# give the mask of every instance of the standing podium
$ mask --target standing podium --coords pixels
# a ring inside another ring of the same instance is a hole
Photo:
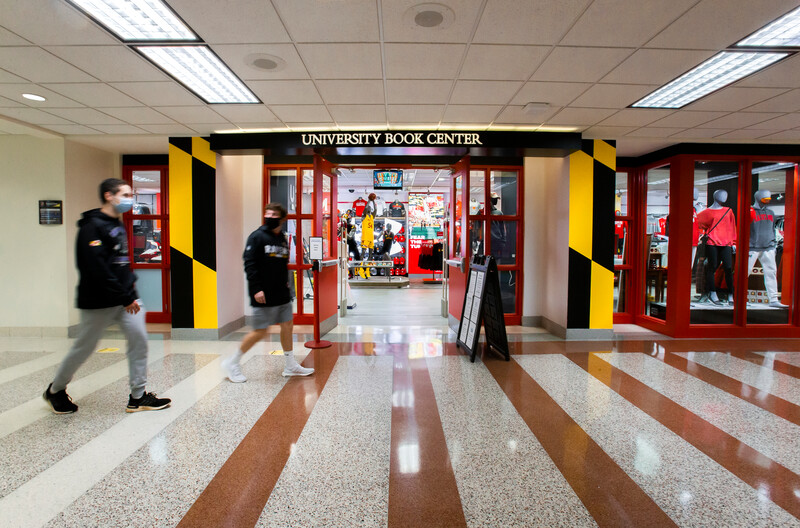
[[[461,317],[457,339],[457,346],[470,354],[471,362],[475,361],[480,334],[481,325],[485,326],[486,348],[502,355],[509,362],[510,356],[501,298],[499,274],[495,260],[492,256],[474,256],[470,265]]]

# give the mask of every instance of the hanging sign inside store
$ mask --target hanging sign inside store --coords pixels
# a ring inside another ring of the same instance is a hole
[[[39,200],[39,225],[56,225],[63,224],[63,202],[60,200]]]
[[[474,256],[470,266],[467,286],[457,338],[457,346],[466,350],[470,354],[470,358],[473,363],[476,357],[482,323],[485,329],[487,348],[501,354],[509,362],[510,356],[503,312],[498,269],[495,260],[492,256],[479,256]]]

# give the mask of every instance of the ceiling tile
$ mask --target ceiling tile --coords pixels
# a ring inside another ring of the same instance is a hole
[[[794,129],[792,130],[788,130],[768,135],[761,138],[762,139],[766,139],[780,141],[800,141],[800,129]]]
[[[771,113],[749,113],[740,112],[736,113],[732,113],[704,124],[704,128],[728,128],[730,129],[747,127],[754,124],[780,117],[781,114]]]
[[[0,46],[22,46],[31,45],[32,43],[28,41],[8,30],[0,26]]]
[[[582,137],[585,139],[617,139],[636,129],[638,127],[626,127],[604,126],[594,126],[582,132]]]
[[[155,110],[171,118],[180,123],[189,125],[207,123],[227,123],[227,120],[209,108],[205,107],[190,106],[186,107],[179,107],[154,107]]]
[[[140,128],[142,128],[153,134],[176,135],[189,135],[194,134],[193,130],[183,125],[176,123],[172,124],[152,124],[140,125]]]
[[[561,0],[553,2],[533,2],[529,0],[488,0],[473,41],[483,43],[536,44],[555,45],[592,0]]]
[[[113,125],[126,124],[115,118],[105,114],[97,110],[89,108],[51,108],[48,112],[82,125]]]
[[[656,84],[660,85],[668,83],[692,69],[713,55],[712,51],[648,49],[639,49],[615,68],[603,78],[601,82],[612,83],[643,84]]]
[[[21,108],[28,107],[28,105],[21,102],[18,102],[8,98],[0,96],[0,107],[7,107],[5,108],[14,107]]]
[[[384,95],[384,85],[382,80],[322,80],[316,81],[316,85],[326,104],[382,104],[385,102]]]
[[[748,140],[757,139],[770,134],[770,132],[765,130],[758,130],[747,129],[743,130],[735,130],[716,137],[722,139],[744,139]]]
[[[212,46],[214,51],[238,77],[243,80],[298,79],[308,79],[309,75],[294,45],[290,44],[241,44],[225,45],[219,44]],[[252,61],[259,55],[265,54],[280,59],[284,62],[280,67],[272,70],[266,70],[258,68],[252,65]]]
[[[795,55],[776,63],[761,71],[745,78],[738,82],[736,86],[749,87],[764,87],[793,88],[800,86],[800,55]]]
[[[562,109],[559,107],[552,107],[543,112],[532,115],[528,114],[523,111],[524,106],[507,106],[495,120],[495,124],[540,124],[545,122]]]
[[[662,138],[666,138],[679,133],[686,129],[682,128],[675,128],[653,127],[643,127],[626,134],[630,137],[639,137]]]
[[[300,42],[375,42],[379,41],[377,5],[373,0],[358,0],[322,2],[315,0],[272,0],[293,41]]]
[[[59,108],[78,107],[82,107],[83,105],[73,100],[63,96],[41,86],[32,84],[0,84],[0,96],[4,96],[19,103],[36,108],[61,107]],[[43,102],[37,102],[31,101],[22,97],[22,93],[33,93],[45,97],[47,100]]]
[[[42,49],[37,47],[0,47],[0,67],[31,82],[88,82],[97,81],[93,77]]]
[[[797,7],[797,0],[771,0],[767,2],[737,1],[732,4],[731,0],[702,0],[648,43],[645,47],[660,48],[693,49],[719,50],[731,46],[776,18]]]
[[[4,70],[0,70],[0,83],[28,83],[28,81],[23,78]]]
[[[605,126],[609,125],[616,126],[645,126],[672,113],[674,110],[648,109],[623,109],[616,113],[601,123]]]
[[[419,4],[419,0],[393,0],[386,2],[382,2],[383,37],[385,42],[464,42],[468,41],[473,30],[482,0],[461,0],[455,5],[450,5],[456,10],[455,17],[450,26],[429,28],[419,26],[411,20],[406,20],[405,16],[408,9]]]
[[[779,117],[754,124],[748,127],[750,129],[773,130],[785,130],[795,128],[800,126],[800,114],[796,113],[794,114],[787,114]]]
[[[464,46],[449,44],[390,44],[385,44],[386,74],[386,79],[452,79],[456,76],[464,50]]]
[[[194,123],[187,125],[196,133],[202,135],[207,135],[222,130],[231,130],[234,126],[228,123],[224,124],[216,123]]]
[[[698,0],[671,0],[667,2],[652,2],[643,7],[641,0],[595,0],[572,27],[559,44],[566,45],[589,46],[616,46],[639,47],[645,43],[694,4]]]
[[[490,123],[504,107],[498,105],[448,105],[441,121],[451,123]]]
[[[177,82],[168,81],[166,82],[140,82],[110,83],[113,87],[146,105],[151,106],[188,106],[192,105],[201,106],[205,103]]]
[[[172,124],[175,122],[168,117],[150,108],[141,107],[109,108],[104,108],[103,112],[130,124],[138,125],[147,124]]]
[[[328,108],[333,118],[337,123],[342,124],[374,123],[386,123],[386,111],[384,105],[329,105]]]
[[[597,82],[629,56],[634,51],[626,48],[614,48],[556,47],[534,74],[532,80],[543,81],[572,82]]]
[[[674,136],[676,139],[698,139],[711,138],[730,132],[730,129],[715,129],[695,128],[693,129],[688,129]]]
[[[209,44],[224,43],[236,43],[289,42],[289,37],[270,2],[258,1],[237,1],[234,8],[231,3],[217,0],[168,0],[169,4],[200,37]]]
[[[64,135],[85,135],[102,134],[102,132],[86,126],[80,125],[46,125],[45,128]]]
[[[592,83],[570,83],[548,82],[528,82],[523,86],[518,94],[512,99],[511,104],[524,105],[530,102],[546,102],[554,106],[567,106],[577,97],[591,87]]]
[[[683,110],[679,110],[663,118],[650,124],[651,126],[666,127],[672,127],[685,128],[694,127],[710,121],[724,116],[727,112],[699,112]]]
[[[613,109],[598,109],[576,108],[564,108],[552,118],[547,120],[547,125],[568,125],[591,126],[596,124],[615,112]]]
[[[13,2],[13,16],[4,16],[9,14],[8,8],[4,8],[4,15],[2,25],[9,30],[37,45],[65,45],[112,44],[117,42],[115,38],[95,24],[89,18],[66,2],[54,0],[25,0]]]
[[[444,106],[440,105],[387,105],[387,116],[390,123],[439,123],[443,114]]]
[[[570,106],[574,107],[607,108],[615,108],[619,109],[624,108],[632,104],[658,87],[656,86],[650,86],[623,84],[596,84],[590,88],[582,95],[572,102]]]
[[[322,123],[327,122],[333,125],[330,114],[324,105],[288,105],[284,106],[278,105],[273,105],[269,108],[284,122],[311,123],[318,122]]]
[[[394,104],[447,104],[453,84],[453,81],[447,80],[389,80],[386,82],[387,92],[387,102]]]
[[[298,45],[299,52],[311,76],[316,79],[381,79],[383,75],[381,64],[381,52],[379,44],[368,44],[349,43],[345,44],[302,44]]]
[[[512,97],[522,86],[522,82],[496,81],[462,81],[457,81],[452,95],[450,99],[450,104],[507,104]]]
[[[236,104],[218,104],[214,105],[209,105],[209,107],[232,123],[273,123],[279,121],[272,112],[263,104],[256,105],[248,104],[244,105]]]
[[[274,129],[285,128],[284,124],[276,120],[275,121],[255,122],[233,122],[233,125],[243,130],[253,130]],[[219,125],[216,126],[219,128]]]
[[[785,89],[767,88],[750,88],[728,87],[707,96],[684,108],[691,110],[720,111],[737,111],[781,94],[787,91]]]
[[[281,80],[273,81],[251,81],[247,84],[253,92],[267,105],[280,104],[321,104],[322,100],[317,90],[312,81],[302,80],[295,81]]]
[[[526,81],[540,64],[550,49],[543,46],[511,46],[489,45],[471,45],[468,51],[466,59],[459,75],[460,79],[517,80]]]
[[[38,125],[65,124],[73,124],[68,120],[37,109],[31,108],[0,108],[0,115],[2,115],[28,123]]]
[[[145,130],[132,125],[93,125],[92,128],[107,134],[146,134],[149,133]]]
[[[639,156],[665,148],[673,144],[673,142],[669,141],[651,139],[637,138],[632,138],[626,137],[617,141],[617,155],[620,157],[632,157]]]
[[[88,106],[97,108],[108,107],[128,107],[140,105],[138,101],[124,94],[111,86],[101,83],[67,83],[61,84],[53,83],[44,85],[45,87]]]
[[[793,112],[800,111],[800,89],[795,89],[746,108],[747,111],[768,112]]]
[[[295,131],[302,130],[336,130],[335,125],[331,120],[326,122],[321,122],[317,123],[313,122],[292,122],[286,123],[287,129],[288,131],[290,129]]]
[[[45,48],[50,52],[76,67],[104,82],[119,81],[163,81],[169,79],[166,75],[133,50],[123,45],[115,46],[56,46]]]

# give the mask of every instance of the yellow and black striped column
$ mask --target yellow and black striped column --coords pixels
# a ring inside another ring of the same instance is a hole
[[[567,329],[611,329],[613,324],[614,266],[613,262],[616,155],[615,142],[600,140],[583,140],[581,151],[574,153],[570,156],[569,213],[569,260],[568,285]]]
[[[169,240],[170,248],[172,323],[173,328],[217,329],[218,324],[216,257],[216,156],[207,140],[199,137],[183,138],[170,138],[169,153]]]

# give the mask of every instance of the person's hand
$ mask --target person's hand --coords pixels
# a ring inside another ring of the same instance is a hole
[[[136,314],[141,310],[141,308],[138,302],[139,301],[134,301],[129,305],[124,307],[124,308],[127,313],[135,315]]]
[[[254,296],[255,301],[260,304],[265,304],[266,301],[265,296],[263,291],[259,291]]]

